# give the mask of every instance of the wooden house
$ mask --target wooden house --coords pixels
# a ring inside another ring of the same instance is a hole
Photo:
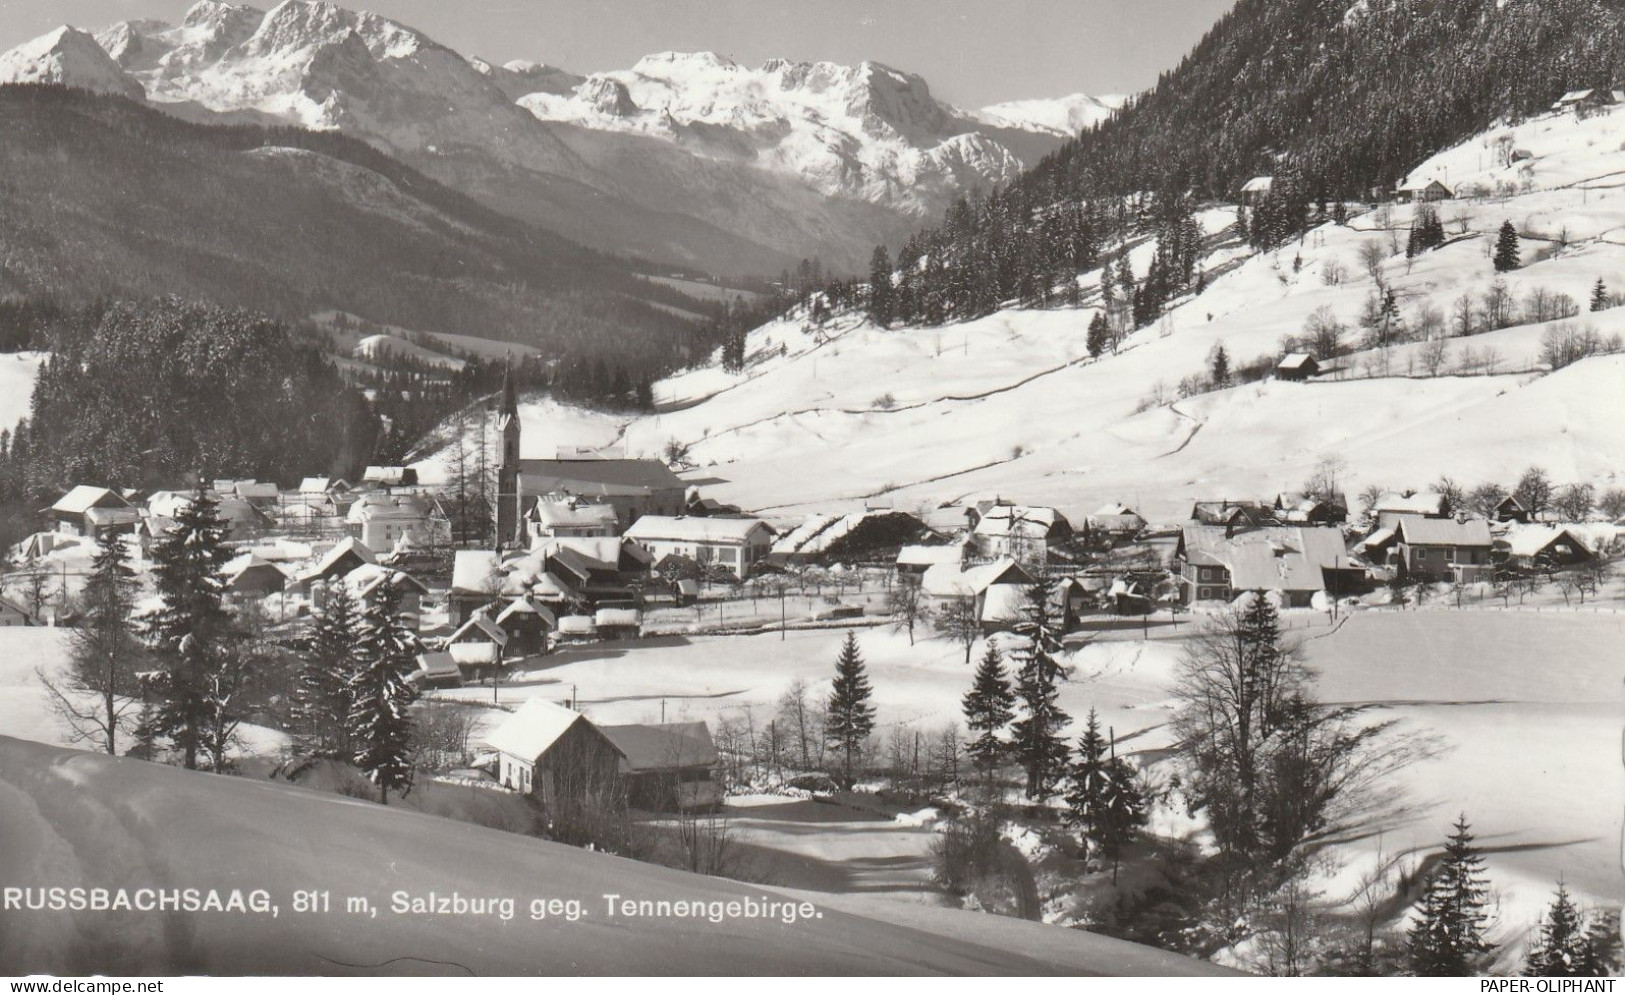
[[[118,493],[106,488],[87,485],[79,485],[72,488],[46,511],[54,529],[60,533],[94,538],[104,532],[131,533],[137,530],[141,517],[139,509],[133,507]]]
[[[498,753],[497,777],[500,785],[533,797],[551,815],[571,807],[599,800],[618,803],[622,796],[620,767],[627,757],[602,731],[577,712],[533,696],[487,738],[486,743]]]
[[[1050,550],[1070,539],[1073,531],[1069,522],[1063,514],[1054,508],[997,504],[979,514],[972,535],[981,555],[988,557],[1008,557],[1023,562],[1046,563]]]
[[[1402,181],[1396,188],[1396,199],[1402,203],[1426,203],[1450,199],[1454,197],[1454,192],[1444,184],[1436,179]]]
[[[431,688],[448,688],[461,686],[463,682],[462,671],[451,654],[445,651],[423,652],[416,657],[417,668],[413,675],[420,687]]]
[[[1319,374],[1321,370],[1319,363],[1314,357],[1306,353],[1290,353],[1283,357],[1276,366],[1275,373],[1277,379],[1288,381],[1304,381]]]
[[[1572,112],[1578,116],[1584,116],[1590,113],[1617,105],[1625,102],[1625,91],[1609,88],[1588,88],[1566,91],[1551,107],[1552,112]]]
[[[1273,187],[1273,176],[1256,176],[1243,184],[1239,192],[1239,202],[1249,206],[1255,206],[1269,196]]]
[[[223,570],[227,591],[240,596],[261,597],[284,591],[288,583],[288,575],[280,565],[253,554],[245,554],[228,563]]]
[[[1551,570],[1582,565],[1594,561],[1598,555],[1589,537],[1583,530],[1556,525],[1529,524],[1514,526],[1494,545],[1505,554],[1507,564],[1520,569]]]
[[[1347,521],[1348,513],[1346,501],[1340,498],[1323,499],[1299,492],[1283,492],[1277,495],[1274,504],[1275,516],[1282,525],[1340,525]]]
[[[1508,495],[1495,506],[1493,518],[1495,522],[1527,524],[1532,520],[1532,514],[1515,495]]]
[[[450,653],[466,678],[475,679],[493,674],[504,664],[506,648],[509,640],[507,633],[483,610],[475,613],[447,639],[445,650]]]
[[[1405,517],[1396,523],[1391,558],[1416,579],[1449,580],[1465,583],[1488,579],[1492,571],[1490,557],[1492,542],[1488,522],[1482,519],[1459,521],[1452,518]]]
[[[619,517],[614,506],[607,503],[590,503],[572,495],[541,496],[530,503],[521,516],[531,539],[565,537],[612,537],[620,532]]]
[[[670,555],[688,556],[704,567],[717,566],[743,581],[758,563],[766,559],[773,546],[774,530],[760,519],[744,518],[643,515],[625,531],[625,537],[649,552],[653,562]]]
[[[494,623],[508,636],[507,652],[510,656],[519,657],[546,653],[549,647],[549,636],[558,630],[558,616],[550,606],[539,602],[529,595],[523,595],[512,600],[495,615]]]
[[[309,593],[316,582],[332,582],[340,580],[361,566],[376,563],[376,558],[373,552],[354,538],[344,538],[321,556],[315,565],[297,575],[296,582],[302,591]]]

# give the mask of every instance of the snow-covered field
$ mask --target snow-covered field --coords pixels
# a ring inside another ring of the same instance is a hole
[[[0,428],[11,430],[20,419],[28,415],[34,380],[38,373],[38,367],[45,357],[43,353],[34,352],[0,353]]]

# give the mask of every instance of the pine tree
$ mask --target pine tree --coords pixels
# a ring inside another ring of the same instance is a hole
[[[111,755],[117,755],[121,731],[128,725],[125,715],[133,707],[140,693],[138,674],[142,650],[132,615],[137,585],[122,536],[106,530],[99,535],[90,574],[77,601],[81,614],[78,624],[68,630],[69,668],[63,688],[52,680],[44,680],[50,707],[66,721],[73,742],[87,742]]]
[[[1537,977],[1577,976],[1590,961],[1589,938],[1585,917],[1571,900],[1564,884],[1560,881],[1554,900],[1542,917],[1539,936],[1527,955],[1525,973]]]
[[[1054,794],[1057,783],[1065,773],[1068,747],[1060,731],[1071,719],[1058,705],[1058,685],[1063,675],[1057,656],[1060,650],[1060,636],[1050,612],[1050,590],[1047,585],[1039,584],[1029,588],[1022,616],[1014,631],[1026,641],[1014,655],[1020,664],[1016,678],[1015,691],[1022,715],[1012,725],[1014,754],[1026,772],[1026,791],[1029,798],[1039,802]]]
[[[885,329],[890,323],[893,316],[893,304],[892,265],[885,246],[877,245],[871,257],[870,271],[868,311],[871,319],[877,325]]]
[[[351,683],[352,704],[349,719],[354,762],[379,789],[381,802],[386,805],[391,790],[404,795],[411,788],[412,778],[410,706],[418,693],[409,678],[414,667],[418,645],[413,629],[401,613],[399,589],[381,584],[370,605],[362,612],[360,639],[356,650],[360,661]]]
[[[295,692],[295,713],[300,725],[305,749],[316,756],[341,757],[348,761],[353,755],[350,746],[350,714],[354,704],[354,683],[358,678],[360,623],[355,602],[346,584],[336,580],[330,585],[323,610],[314,618],[309,653],[301,667]]]
[[[1110,336],[1110,331],[1105,311],[1101,310],[1095,313],[1088,327],[1087,340],[1087,348],[1090,356],[1098,358],[1105,350]]]
[[[1221,342],[1216,346],[1212,362],[1212,374],[1213,386],[1217,389],[1222,389],[1231,386],[1231,378],[1230,367],[1227,352]]]
[[[219,718],[210,701],[215,680],[226,664],[231,618],[224,605],[223,565],[231,554],[224,544],[225,525],[217,514],[217,502],[200,484],[163,535],[151,548],[154,583],[162,605],[144,618],[144,632],[161,668],[151,688],[157,700],[152,726],[156,732],[167,736],[181,753],[185,768],[196,769],[199,751],[207,746]]]
[[[1463,976],[1473,974],[1477,965],[1494,947],[1483,936],[1489,918],[1486,910],[1488,890],[1483,874],[1483,859],[1476,847],[1466,817],[1461,815],[1446,846],[1443,861],[1428,886],[1409,932],[1409,953],[1412,972],[1419,976]]]
[[[1101,800],[1101,816],[1095,828],[1101,851],[1113,861],[1113,884],[1117,881],[1118,866],[1123,851],[1137,837],[1139,830],[1147,821],[1146,799],[1135,769],[1124,759],[1117,756],[1115,748],[1115,732],[1109,734],[1109,754],[1105,765],[1104,796]]]
[[[1608,308],[1608,296],[1606,287],[1603,279],[1599,277],[1594,286],[1590,299],[1590,311],[1597,312]]]
[[[867,677],[854,632],[849,630],[837,660],[836,671],[827,705],[826,738],[829,745],[842,753],[842,786],[850,791],[854,781],[854,765],[874,727],[874,710],[870,702],[872,690]]]
[[[1506,272],[1517,269],[1520,263],[1519,236],[1517,230],[1510,220],[1506,220],[1499,230],[1492,260],[1496,272]]]
[[[975,673],[972,686],[963,698],[962,707],[971,736],[967,750],[975,765],[990,774],[1005,754],[1007,747],[1000,737],[1014,715],[1014,696],[997,646],[990,641]]]
[[[1065,798],[1067,806],[1067,822],[1078,834],[1081,849],[1087,856],[1091,843],[1098,840],[1099,829],[1106,819],[1105,804],[1109,792],[1107,750],[1106,740],[1101,734],[1096,711],[1092,707],[1088,714],[1085,731],[1078,742],[1068,774],[1068,786]]]

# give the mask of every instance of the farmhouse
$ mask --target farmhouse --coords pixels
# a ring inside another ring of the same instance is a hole
[[[646,514],[679,516],[686,505],[686,485],[661,461],[644,459],[563,458],[557,459],[520,459],[517,463],[517,488],[521,495],[568,495],[611,506],[615,511],[619,528],[624,529]]]
[[[957,562],[934,565],[926,570],[921,579],[921,590],[927,597],[937,599],[972,599],[978,620],[996,626],[1008,620],[1007,610],[1025,596],[1025,591],[1037,582],[1034,576],[1013,560],[1007,557],[968,568]]]
[[[1338,596],[1355,592],[1364,585],[1368,571],[1348,553],[1340,530],[1328,527],[1272,527],[1236,533],[1223,527],[1191,525],[1184,528],[1176,551],[1183,599],[1189,602],[1214,600],[1229,601],[1244,591],[1277,592],[1288,606],[1311,606],[1317,593]]]
[[[1450,188],[1435,179],[1420,179],[1401,182],[1396,189],[1396,197],[1402,203],[1421,203],[1438,201],[1454,198],[1454,193]]]
[[[1490,562],[1491,538],[1488,522],[1482,519],[1472,519],[1464,522],[1446,518],[1406,517],[1397,522],[1394,528],[1394,547],[1391,557],[1414,577],[1452,580],[1464,583],[1487,579],[1491,571]]]
[[[331,581],[345,576],[360,566],[376,563],[376,558],[372,551],[355,538],[345,538],[322,556],[314,566],[298,575],[296,580],[301,589],[308,592],[317,581]]]
[[[1372,506],[1371,512],[1375,520],[1377,530],[1393,529],[1402,521],[1410,519],[1442,519],[1451,517],[1452,509],[1447,497],[1441,493],[1431,492],[1407,493],[1388,492],[1379,496]]]
[[[431,505],[427,499],[412,495],[393,495],[382,492],[362,494],[351,506],[346,516],[347,533],[376,553],[388,552],[403,542],[414,545],[427,545],[433,542]]]
[[[592,799],[612,796],[618,787],[621,765],[627,757],[604,733],[577,712],[533,696],[487,738],[486,742],[498,753],[498,783],[532,797],[552,814]]]
[[[1147,526],[1145,519],[1127,506],[1120,503],[1110,503],[1101,507],[1086,518],[1087,528],[1092,532],[1114,538],[1132,538],[1140,533]]]
[[[1046,562],[1051,548],[1063,543],[1072,536],[1072,529],[1067,519],[1055,508],[996,504],[980,514],[972,533],[982,555],[990,557],[1010,557],[1020,561]]]
[[[227,590],[234,594],[249,596],[262,596],[282,592],[287,585],[288,577],[282,567],[255,554],[245,554],[226,564],[223,571]]]
[[[1226,499],[1215,501],[1199,501],[1194,504],[1189,521],[1202,525],[1223,527],[1233,529],[1257,528],[1275,524],[1274,511],[1261,502],[1250,500],[1235,501]]]
[[[920,577],[932,566],[942,563],[958,565],[963,563],[966,553],[966,548],[963,542],[945,545],[905,545],[899,550],[895,565],[898,573]]]
[[[689,810],[714,808],[721,803],[722,793],[712,774],[719,756],[706,722],[692,722],[652,725],[609,725],[598,728],[623,754],[618,770],[624,780],[629,804],[635,807],[660,811],[676,809]]]
[[[1242,185],[1240,192],[1240,202],[1250,206],[1255,205],[1266,198],[1272,192],[1273,182],[1273,176],[1259,176],[1251,179]]]
[[[774,535],[772,528],[758,519],[709,517],[674,517],[659,515],[644,515],[626,531],[625,537],[648,551],[656,561],[670,555],[685,556],[704,566],[716,565],[742,580],[748,576],[752,567],[767,557],[772,547]]]
[[[1555,525],[1528,524],[1513,526],[1495,545],[1505,551],[1509,565],[1529,569],[1570,567],[1590,562],[1598,556],[1588,536],[1581,530]]]
[[[1515,495],[1508,495],[1497,504],[1494,511],[1493,519],[1497,522],[1529,523],[1532,519],[1531,513]]]
[[[78,484],[46,511],[56,531],[67,534],[94,537],[104,532],[135,532],[141,517],[139,510],[133,507],[119,494],[107,488]]]
[[[1320,365],[1313,356],[1306,353],[1290,353],[1283,357],[1276,366],[1276,378],[1286,381],[1304,381],[1321,373]]]
[[[479,676],[493,671],[503,663],[508,636],[483,610],[473,615],[449,637],[445,648],[467,676]]]
[[[1573,111],[1577,116],[1625,102],[1625,91],[1603,88],[1573,90],[1566,92],[1550,107],[1553,112]]]
[[[1295,525],[1338,525],[1347,520],[1347,504],[1342,498],[1323,499],[1297,492],[1283,492],[1277,495],[1274,505],[1277,519],[1284,524]]]
[[[548,635],[558,629],[558,618],[556,612],[548,605],[539,603],[528,594],[510,601],[496,616],[494,621],[508,637],[507,649],[510,654],[525,656],[545,653],[548,648]]]
[[[359,604],[368,605],[375,603],[383,589],[391,589],[399,596],[399,610],[413,615],[420,611],[423,597],[428,594],[428,587],[411,575],[401,570],[375,564],[363,564],[344,575],[343,582],[352,596]]]

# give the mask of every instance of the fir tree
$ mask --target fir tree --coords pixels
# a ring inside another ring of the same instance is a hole
[[[877,245],[871,257],[869,287],[868,311],[871,319],[877,325],[885,329],[890,323],[893,316],[893,303],[892,266],[890,258],[884,245]]]
[[[1085,731],[1078,742],[1068,774],[1068,784],[1066,797],[1068,825],[1078,833],[1080,848],[1087,856],[1091,843],[1099,839],[1099,830],[1106,820],[1105,804],[1109,794],[1107,748],[1106,740],[1101,734],[1096,712],[1092,707],[1087,718]]]
[[[1212,361],[1212,374],[1213,386],[1219,390],[1231,386],[1231,374],[1228,356],[1223,344],[1219,343],[1216,347]]]
[[[199,751],[208,745],[219,719],[212,702],[215,681],[225,665],[231,618],[224,605],[223,565],[231,554],[224,544],[225,523],[218,517],[216,500],[200,484],[151,551],[154,583],[162,605],[144,618],[145,634],[161,668],[150,688],[157,699],[153,730],[169,737],[188,769],[196,769]]]
[[[1492,260],[1496,272],[1506,272],[1517,269],[1520,263],[1519,236],[1517,230],[1510,220],[1505,220],[1499,230]]]
[[[1536,977],[1578,976],[1592,959],[1589,949],[1590,943],[1585,917],[1572,901],[1563,883],[1559,882],[1554,900],[1541,918],[1539,937],[1526,956],[1525,973]]]
[[[1022,713],[1012,726],[1014,754],[1026,772],[1026,791],[1029,798],[1039,802],[1054,794],[1057,783],[1065,773],[1068,749],[1060,731],[1071,719],[1058,705],[1058,686],[1063,674],[1057,656],[1060,650],[1060,634],[1051,615],[1050,587],[1040,584],[1029,588],[1022,616],[1014,631],[1026,641],[1015,654],[1019,664],[1014,691]]]
[[[400,593],[393,585],[380,585],[370,605],[362,613],[357,653],[359,660],[351,685],[352,702],[349,721],[354,762],[379,789],[381,802],[386,805],[391,790],[404,795],[412,785],[411,724],[409,709],[416,696],[416,689],[409,679],[415,664],[418,643],[411,627],[400,611]]]
[[[1590,298],[1590,311],[1597,312],[1608,308],[1608,296],[1606,287],[1603,279],[1599,277],[1594,286]]]
[[[971,736],[967,750],[975,765],[989,774],[1003,757],[1007,748],[1000,736],[1014,715],[1014,696],[997,646],[990,641],[975,673],[972,687],[963,698],[962,707]]]
[[[126,713],[134,706],[141,691],[137,674],[142,651],[132,614],[137,585],[122,536],[107,530],[99,534],[90,574],[77,601],[81,614],[78,623],[68,631],[69,669],[63,687],[41,675],[46,688],[50,707],[66,721],[73,742],[87,742],[111,755],[117,755],[121,732],[127,726]]]
[[[1087,340],[1087,348],[1090,356],[1098,358],[1105,350],[1110,337],[1110,331],[1105,311],[1101,310],[1095,313],[1088,327]]]
[[[870,702],[872,691],[853,631],[849,630],[837,660],[836,671],[827,705],[827,716],[825,724],[827,743],[842,754],[842,786],[850,791],[854,781],[854,765],[874,727],[874,710]]]
[[[1109,735],[1109,754],[1105,764],[1104,793],[1100,806],[1101,814],[1095,830],[1100,848],[1113,861],[1113,884],[1117,882],[1117,872],[1122,852],[1137,837],[1139,830],[1147,821],[1146,800],[1135,770],[1126,760],[1117,756],[1115,749],[1115,732]]]
[[[1488,889],[1484,878],[1483,859],[1476,847],[1466,817],[1461,815],[1446,846],[1443,859],[1420,903],[1408,936],[1410,963],[1413,973],[1419,976],[1463,976],[1473,974],[1479,962],[1494,948],[1483,936],[1489,918],[1487,912]]]
[[[358,677],[360,623],[355,602],[346,584],[336,580],[329,588],[324,606],[313,622],[309,653],[301,667],[294,695],[296,717],[302,730],[305,749],[318,756],[352,758],[349,717],[354,704],[354,683]]]

